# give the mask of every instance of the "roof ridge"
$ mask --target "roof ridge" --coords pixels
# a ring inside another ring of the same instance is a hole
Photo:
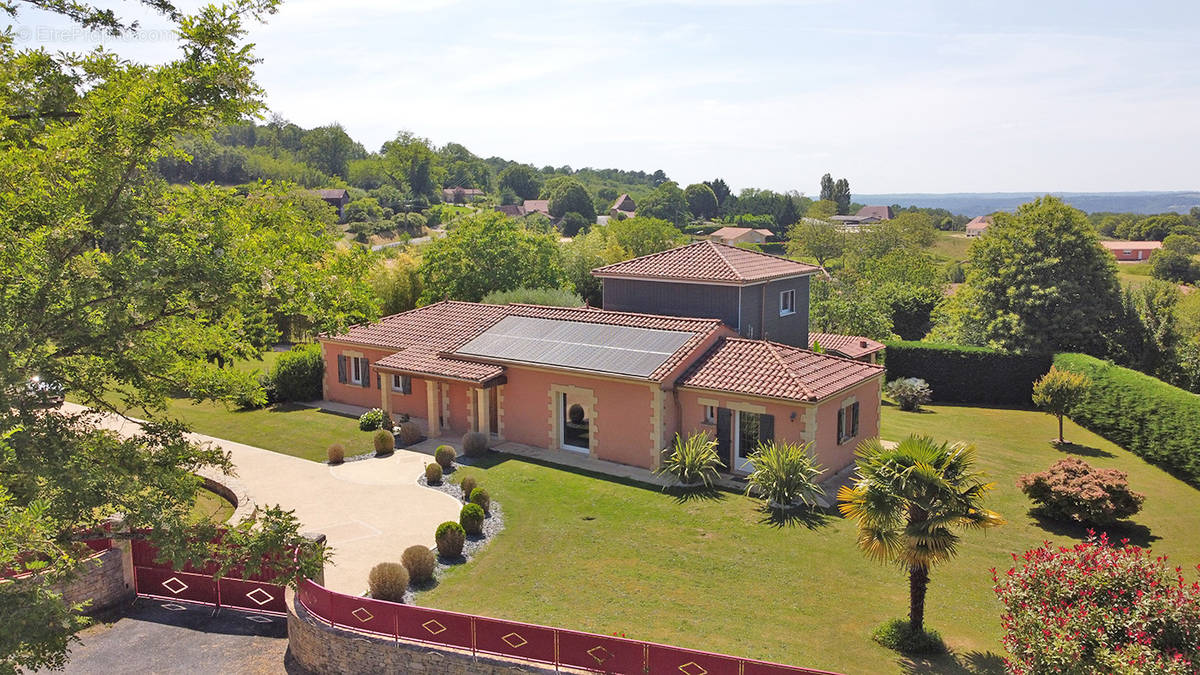
[[[728,337],[727,340],[735,340],[747,342],[760,342],[769,344],[774,348],[782,348],[804,352],[821,357],[873,367],[881,370],[886,367],[882,364],[870,363],[853,358],[838,355],[825,352],[816,352],[808,348],[804,348],[768,340],[761,340],[736,336],[738,337]]]
[[[542,309],[553,309],[583,312],[587,316],[593,316],[602,314],[654,318],[669,321],[691,321],[709,324],[724,324],[720,319],[705,317],[686,317],[638,312],[632,312],[583,307],[571,307],[540,305],[525,303],[510,303],[506,306]]]
[[[815,394],[808,388],[794,371],[784,362],[777,349],[777,344],[767,340],[762,340],[779,365],[803,394],[804,398],[815,398]]]

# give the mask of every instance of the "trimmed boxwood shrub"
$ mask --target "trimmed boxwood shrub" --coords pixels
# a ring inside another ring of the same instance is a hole
[[[423,437],[420,428],[417,424],[410,421],[404,421],[397,426],[396,431],[397,436],[404,447],[409,447],[421,441]]]
[[[281,354],[270,372],[269,379],[274,391],[274,399],[278,401],[310,401],[322,398],[323,392],[324,361],[318,344],[297,345],[288,352]]]
[[[373,436],[373,442],[374,448],[377,454],[387,454],[393,452],[395,448],[395,437],[391,432],[384,429],[378,429]]]
[[[454,448],[448,445],[440,445],[435,450],[434,458],[437,463],[444,470],[450,470],[456,455]]]
[[[1032,405],[1032,384],[1048,371],[1053,362],[1049,355],[1013,354],[993,349],[927,342],[895,341],[886,343],[885,362],[888,380],[900,378],[919,378],[925,381],[932,390],[934,401],[953,403],[1019,405]]]
[[[1070,353],[1057,355],[1054,362],[1058,368],[1084,374],[1091,378],[1092,383],[1083,398],[1073,406],[1069,416],[1078,424],[1162,467],[1194,485],[1200,485],[1200,397],[1151,377],[1086,355]]]
[[[330,464],[339,464],[344,461],[345,449],[342,444],[334,443],[327,450],[327,457]]]
[[[460,523],[467,535],[478,535],[482,533],[482,528],[485,517],[485,512],[478,504],[472,503],[468,503],[463,506],[460,515]]]
[[[463,476],[459,484],[462,491],[464,501],[470,501],[471,494],[476,488],[478,484],[476,479],[472,476]]]
[[[480,506],[485,513],[490,513],[490,495],[483,487],[475,487],[470,493],[470,497],[469,498],[471,503]]]
[[[460,524],[452,521],[447,521],[439,525],[435,532],[435,539],[439,555],[446,558],[455,558],[461,555],[465,542],[465,531]]]
[[[440,485],[443,479],[443,472],[441,466],[436,463],[428,463],[425,468],[425,476],[428,485]]]
[[[412,545],[402,553],[401,562],[408,572],[410,584],[421,584],[432,580],[436,566],[436,555],[425,545]]]
[[[368,579],[370,596],[375,599],[393,602],[402,603],[409,583],[409,573],[403,564],[394,562],[384,562],[376,565],[370,570]]]
[[[487,452],[488,446],[488,435],[481,432],[469,432],[462,438],[462,445],[464,454],[468,457],[476,458],[481,457]]]

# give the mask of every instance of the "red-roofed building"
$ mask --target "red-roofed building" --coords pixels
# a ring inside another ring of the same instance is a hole
[[[769,230],[737,227],[723,227],[714,231],[709,235],[709,239],[715,242],[733,246],[742,243],[754,243],[758,244],[765,243],[773,233]]]
[[[878,433],[882,365],[838,356],[822,341],[824,354],[807,349],[807,277],[816,267],[706,241],[594,270],[606,284],[632,280],[657,284],[678,295],[691,286],[733,291],[732,298],[765,294],[777,282],[792,284],[803,278],[803,303],[794,297],[788,319],[803,304],[805,338],[800,345],[739,337],[737,327],[714,315],[724,311],[719,302],[698,315],[601,309],[440,302],[321,338],[326,367],[324,390],[328,400],[404,414],[424,425],[430,436],[458,436],[468,431],[488,432],[496,443],[511,442],[654,469],[675,435],[706,431],[716,437],[722,460],[732,473],[746,473],[749,454],[763,441],[811,442],[816,457],[831,472],[850,463],[856,443]],[[831,345],[839,339],[865,340],[846,336],[824,336]]]
[[[809,337],[809,349],[875,364],[877,354],[881,354],[885,349],[885,345],[880,342],[863,337],[837,334],[810,332]]]
[[[974,218],[966,224],[965,231],[967,237],[973,238],[981,236],[990,226],[993,222],[993,216],[978,216]]]
[[[1135,262],[1148,260],[1153,252],[1162,248],[1162,241],[1100,241],[1102,245],[1114,255],[1119,262]]]

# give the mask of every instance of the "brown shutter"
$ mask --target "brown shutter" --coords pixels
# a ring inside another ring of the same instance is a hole
[[[759,421],[759,443],[767,443],[774,440],[774,416],[767,414],[761,414]]]
[[[369,363],[364,356],[361,360],[362,364],[362,388],[370,388],[370,374]]]
[[[859,434],[859,420],[860,404],[856,402],[851,407],[851,431],[850,436],[855,437]]]
[[[412,394],[412,383],[411,376],[404,375],[406,376],[401,376],[401,386],[403,394]]]
[[[338,382],[344,384],[347,382],[346,358],[340,354],[337,357],[337,372]]]
[[[717,437],[717,451],[719,458],[723,463],[725,468],[732,467],[731,456],[731,433],[732,419],[731,410],[727,408],[718,408],[716,421]]]

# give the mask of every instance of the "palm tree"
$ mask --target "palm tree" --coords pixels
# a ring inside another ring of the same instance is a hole
[[[973,468],[976,452],[974,445],[963,443],[939,443],[930,438],[913,435],[889,449],[877,438],[863,441],[857,449],[857,472],[852,484],[840,488],[838,495],[842,514],[857,522],[859,546],[869,558],[883,562],[895,562],[908,569],[910,584],[910,628],[915,633],[924,632],[924,605],[931,567],[955,555],[959,539],[954,529],[979,529],[997,526],[1005,522],[998,514],[982,507],[983,498],[995,485],[983,481],[983,475]]]

